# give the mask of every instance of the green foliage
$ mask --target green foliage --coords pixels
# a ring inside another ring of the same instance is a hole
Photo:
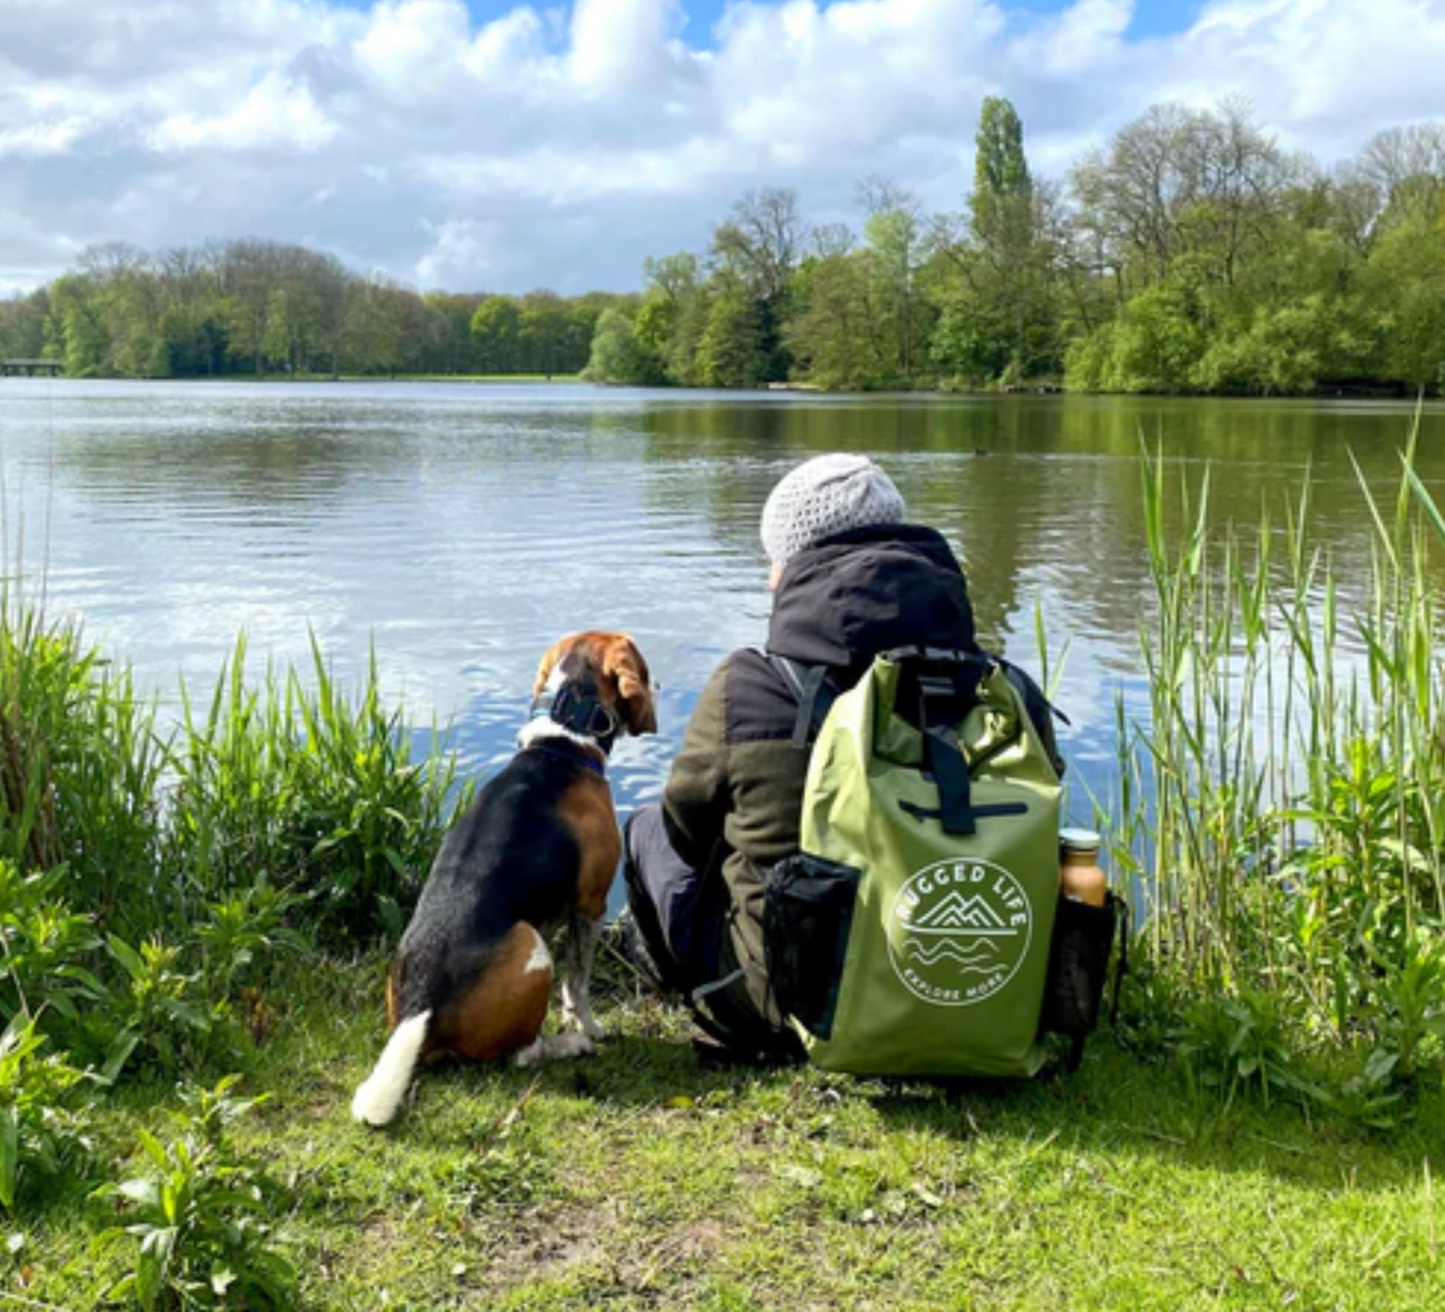
[[[110,993],[94,972],[103,944],[94,927],[94,917],[76,913],[61,897],[68,872],[62,867],[26,876],[12,860],[0,860],[0,1011],[0,1025],[37,1018],[44,1022],[44,1029],[68,1047],[83,1046],[97,1010],[108,1004]]]
[[[318,648],[314,651],[310,690],[295,670],[252,687],[245,679],[245,645],[241,641],[202,718],[187,697],[184,730],[170,756],[178,778],[171,805],[168,859],[203,898],[225,902],[258,885],[284,891],[304,921],[337,942],[368,942],[380,935],[398,936],[458,800],[452,799],[453,767],[439,756],[414,764],[400,714],[382,705],[375,668],[355,701],[335,685]]]
[[[225,998],[209,1003],[198,960],[193,970],[185,968],[183,949],[151,938],[134,948],[113,934],[106,943],[118,980],[105,1018],[110,1032],[103,1070],[104,1078],[114,1079],[126,1068],[166,1073],[207,1068],[210,1064],[230,1064],[242,1057],[240,1029]]]
[[[520,310],[511,298],[493,296],[482,302],[475,311],[470,325],[474,357],[478,366],[483,372],[508,373],[517,371],[520,354],[521,324]]]
[[[128,671],[118,671],[84,648],[78,631],[70,625],[45,626],[35,612],[7,613],[0,615],[0,853],[24,868],[43,869],[66,865],[65,894],[95,913],[100,924],[145,925],[156,915],[159,890],[151,888],[159,833],[159,784],[164,757],[154,731],[154,708],[136,700]]]
[[[0,357],[60,359],[70,376],[187,377],[279,373],[294,377],[397,373],[467,374],[479,368],[492,372],[573,375],[585,365],[597,316],[610,305],[631,305],[634,298],[597,293],[566,299],[541,290],[517,298],[416,292],[380,276],[351,274],[333,257],[298,246],[243,239],[151,254],[115,243],[83,251],[76,268],[32,296],[0,301]]]
[[[756,388],[769,379],[771,370],[760,306],[740,288],[726,288],[714,295],[709,304],[705,327],[698,344],[694,368],[697,380],[702,386],[721,388]]]
[[[1162,1009],[1182,1018],[1164,1046],[1175,1045],[1203,1085],[1302,1096],[1372,1126],[1397,1122],[1411,1112],[1410,1093],[1445,1074],[1445,753],[1437,728],[1445,708],[1445,680],[1434,658],[1441,623],[1429,563],[1430,533],[1445,539],[1445,521],[1414,475],[1408,460],[1392,517],[1365,494],[1365,511],[1377,530],[1372,593],[1353,626],[1364,657],[1357,676],[1343,677],[1335,582],[1310,542],[1308,488],[1280,534],[1263,518],[1249,550],[1209,521],[1208,486],[1184,490],[1178,511],[1167,505],[1156,464],[1145,479],[1145,523],[1156,588],[1156,615],[1143,644],[1152,704],[1146,725],[1120,735],[1124,805],[1116,860],[1149,897],[1144,945],[1155,1012],[1144,1030],[1168,1029]]]
[[[785,340],[802,376],[824,388],[858,390],[877,386],[888,372],[880,355],[878,341],[872,330],[869,266],[860,253],[850,252],[805,261],[794,289],[797,308],[785,331]]]
[[[102,1239],[128,1247],[138,1245],[131,1268],[108,1293],[111,1298],[131,1298],[145,1312],[195,1308],[288,1309],[295,1306],[297,1277],[293,1264],[276,1249],[274,1215],[289,1202],[285,1191],[232,1147],[228,1125],[265,1100],[265,1096],[245,1100],[232,1097],[236,1077],[227,1077],[211,1090],[193,1090],[183,1095],[183,1111],[175,1117],[179,1136],[165,1143],[143,1129],[138,1131],[139,1145],[147,1164],[145,1172],[101,1189],[96,1197],[119,1208],[126,1224],[107,1228]]]
[[[632,319],[620,310],[609,308],[599,317],[589,360],[583,377],[596,382],[627,385],[648,385],[662,381],[663,373],[660,361],[642,345],[637,327]],[[650,334],[655,341],[659,338],[656,309],[649,320]]]
[[[152,709],[136,703],[129,676],[84,647],[75,629],[46,627],[29,611],[5,611],[0,629],[0,1025],[21,1020],[106,1082],[146,1071],[166,1075],[245,1063],[248,1029],[259,1038],[279,1012],[269,993],[278,959],[304,949],[306,930],[330,944],[367,944],[398,936],[454,809],[468,800],[441,754],[413,763],[402,713],[382,706],[374,665],[359,696],[339,689],[317,650],[307,681],[296,670],[251,687],[245,680],[243,641],[202,715],[186,699],[183,723],[165,740],[157,734]]]
[[[71,1177],[86,1166],[88,1145],[78,1132],[75,1116],[68,1109],[74,1087],[82,1076],[56,1055],[40,1056],[47,1039],[37,1032],[34,1021],[16,1016],[0,1032],[0,1209],[14,1214],[23,1196],[35,1192],[42,1184]]]
[[[1248,989],[1235,996],[1198,999],[1186,1010],[1175,1050],[1193,1079],[1205,1087],[1223,1091],[1229,1099],[1240,1089],[1257,1089],[1267,1106],[1271,1095],[1315,1094],[1315,1088],[1296,1072],[1296,1062],[1275,998]]]

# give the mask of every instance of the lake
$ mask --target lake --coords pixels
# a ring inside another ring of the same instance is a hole
[[[578,385],[128,383],[0,380],[0,521],[4,575],[52,618],[79,617],[88,639],[133,667],[141,684],[173,709],[181,681],[207,693],[243,631],[253,668],[308,662],[312,634],[343,682],[357,679],[373,650],[387,694],[402,701],[412,725],[449,724],[466,769],[481,777],[506,755],[526,711],[535,663],[555,637],[581,627],[622,628],[635,635],[661,685],[659,736],[620,747],[613,776],[621,811],[659,793],[691,707],[713,666],[731,647],[762,642],[770,602],[757,522],[770,486],[797,461],[835,448],[869,452],[890,471],[916,519],[939,527],[962,554],[984,643],[1038,672],[1034,612],[1041,607],[1052,651],[1069,649],[1057,700],[1073,721],[1062,742],[1073,764],[1070,809],[1076,822],[1090,819],[1089,790],[1107,796],[1117,695],[1143,708],[1136,635],[1151,603],[1139,497],[1141,438],[1195,482],[1210,468],[1216,517],[1254,526],[1265,504],[1279,523],[1309,469],[1315,481],[1316,536],[1347,581],[1368,566],[1370,529],[1351,455],[1374,488],[1393,493],[1415,407],[1387,402],[1289,402],[1059,397],[865,397],[612,390]],[[1445,408],[1432,404],[1422,411],[1419,469],[1428,486],[1445,497]]]

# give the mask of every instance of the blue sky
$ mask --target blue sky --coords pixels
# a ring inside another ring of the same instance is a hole
[[[119,240],[152,252],[247,236],[298,243],[329,252],[348,264],[425,290],[636,289],[645,257],[707,248],[714,227],[747,190],[792,188],[807,223],[860,225],[858,183],[879,177],[906,191],[928,215],[958,215],[972,183],[974,130],[985,97],[1007,96],[1020,112],[1032,171],[1066,193],[1071,168],[1126,124],[1162,102],[1209,108],[1228,96],[1250,106],[1258,126],[1327,170],[1345,165],[1378,131],[1445,115],[1445,0],[793,0],[756,0],[727,11],[726,0],[101,0],[0,1],[0,296],[39,285],[72,267],[89,244]],[[675,39],[678,13],[688,16],[681,47]]]
[[[1184,31],[1191,25],[1203,6],[1203,0],[1136,0],[1134,17],[1128,33],[1131,38],[1146,38]],[[694,48],[709,48],[713,44],[711,32],[727,6],[727,0],[683,0],[688,21],[684,33],[687,43]],[[1072,0],[1008,0],[1001,5],[1007,11],[1021,17],[1056,14],[1069,6]],[[499,18],[517,7],[526,0],[466,0],[468,8],[478,25]],[[365,10],[372,7],[373,0],[342,0],[348,7]],[[534,7],[539,9],[568,7],[537,0]],[[752,0],[760,4],[779,4],[783,0]]]

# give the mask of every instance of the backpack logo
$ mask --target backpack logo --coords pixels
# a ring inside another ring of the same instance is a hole
[[[931,864],[911,875],[896,895],[889,916],[888,948],[892,967],[903,985],[918,999],[938,1006],[966,1006],[982,1002],[1002,989],[1016,973],[1027,953],[1033,929],[1030,903],[1019,880],[1000,865],[980,859],[949,859]]]

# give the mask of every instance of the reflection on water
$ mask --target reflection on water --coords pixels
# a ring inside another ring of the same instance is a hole
[[[0,489],[6,574],[23,572],[29,596],[44,594],[50,614],[82,616],[90,638],[133,663],[142,683],[173,700],[179,679],[209,686],[243,629],[255,659],[305,665],[312,633],[343,679],[358,677],[372,648],[389,695],[402,697],[415,723],[449,722],[468,769],[482,774],[510,749],[539,655],[561,633],[583,627],[624,628],[635,635],[662,685],[660,737],[622,746],[614,774],[621,810],[658,793],[690,708],[717,659],[734,646],[762,641],[769,604],[756,522],[770,486],[797,460],[827,449],[859,449],[878,456],[901,486],[915,518],[938,525],[964,556],[984,641],[1037,670],[1033,608],[1041,607],[1053,651],[1070,648],[1059,699],[1075,723],[1064,739],[1078,779],[1106,794],[1116,693],[1140,703],[1136,634],[1150,604],[1139,490],[1139,446],[1158,446],[1196,481],[1209,464],[1216,514],[1252,526],[1268,504],[1276,523],[1311,469],[1320,536],[1348,578],[1367,559],[1369,527],[1349,458],[1352,451],[1371,485],[1393,491],[1412,412],[1396,405],[1037,398],[857,398],[642,392],[520,385],[268,385],[71,383],[0,381]],[[1434,489],[1445,481],[1445,411],[1423,415],[1420,473]],[[1087,800],[1075,785],[1076,818],[1088,818]]]

